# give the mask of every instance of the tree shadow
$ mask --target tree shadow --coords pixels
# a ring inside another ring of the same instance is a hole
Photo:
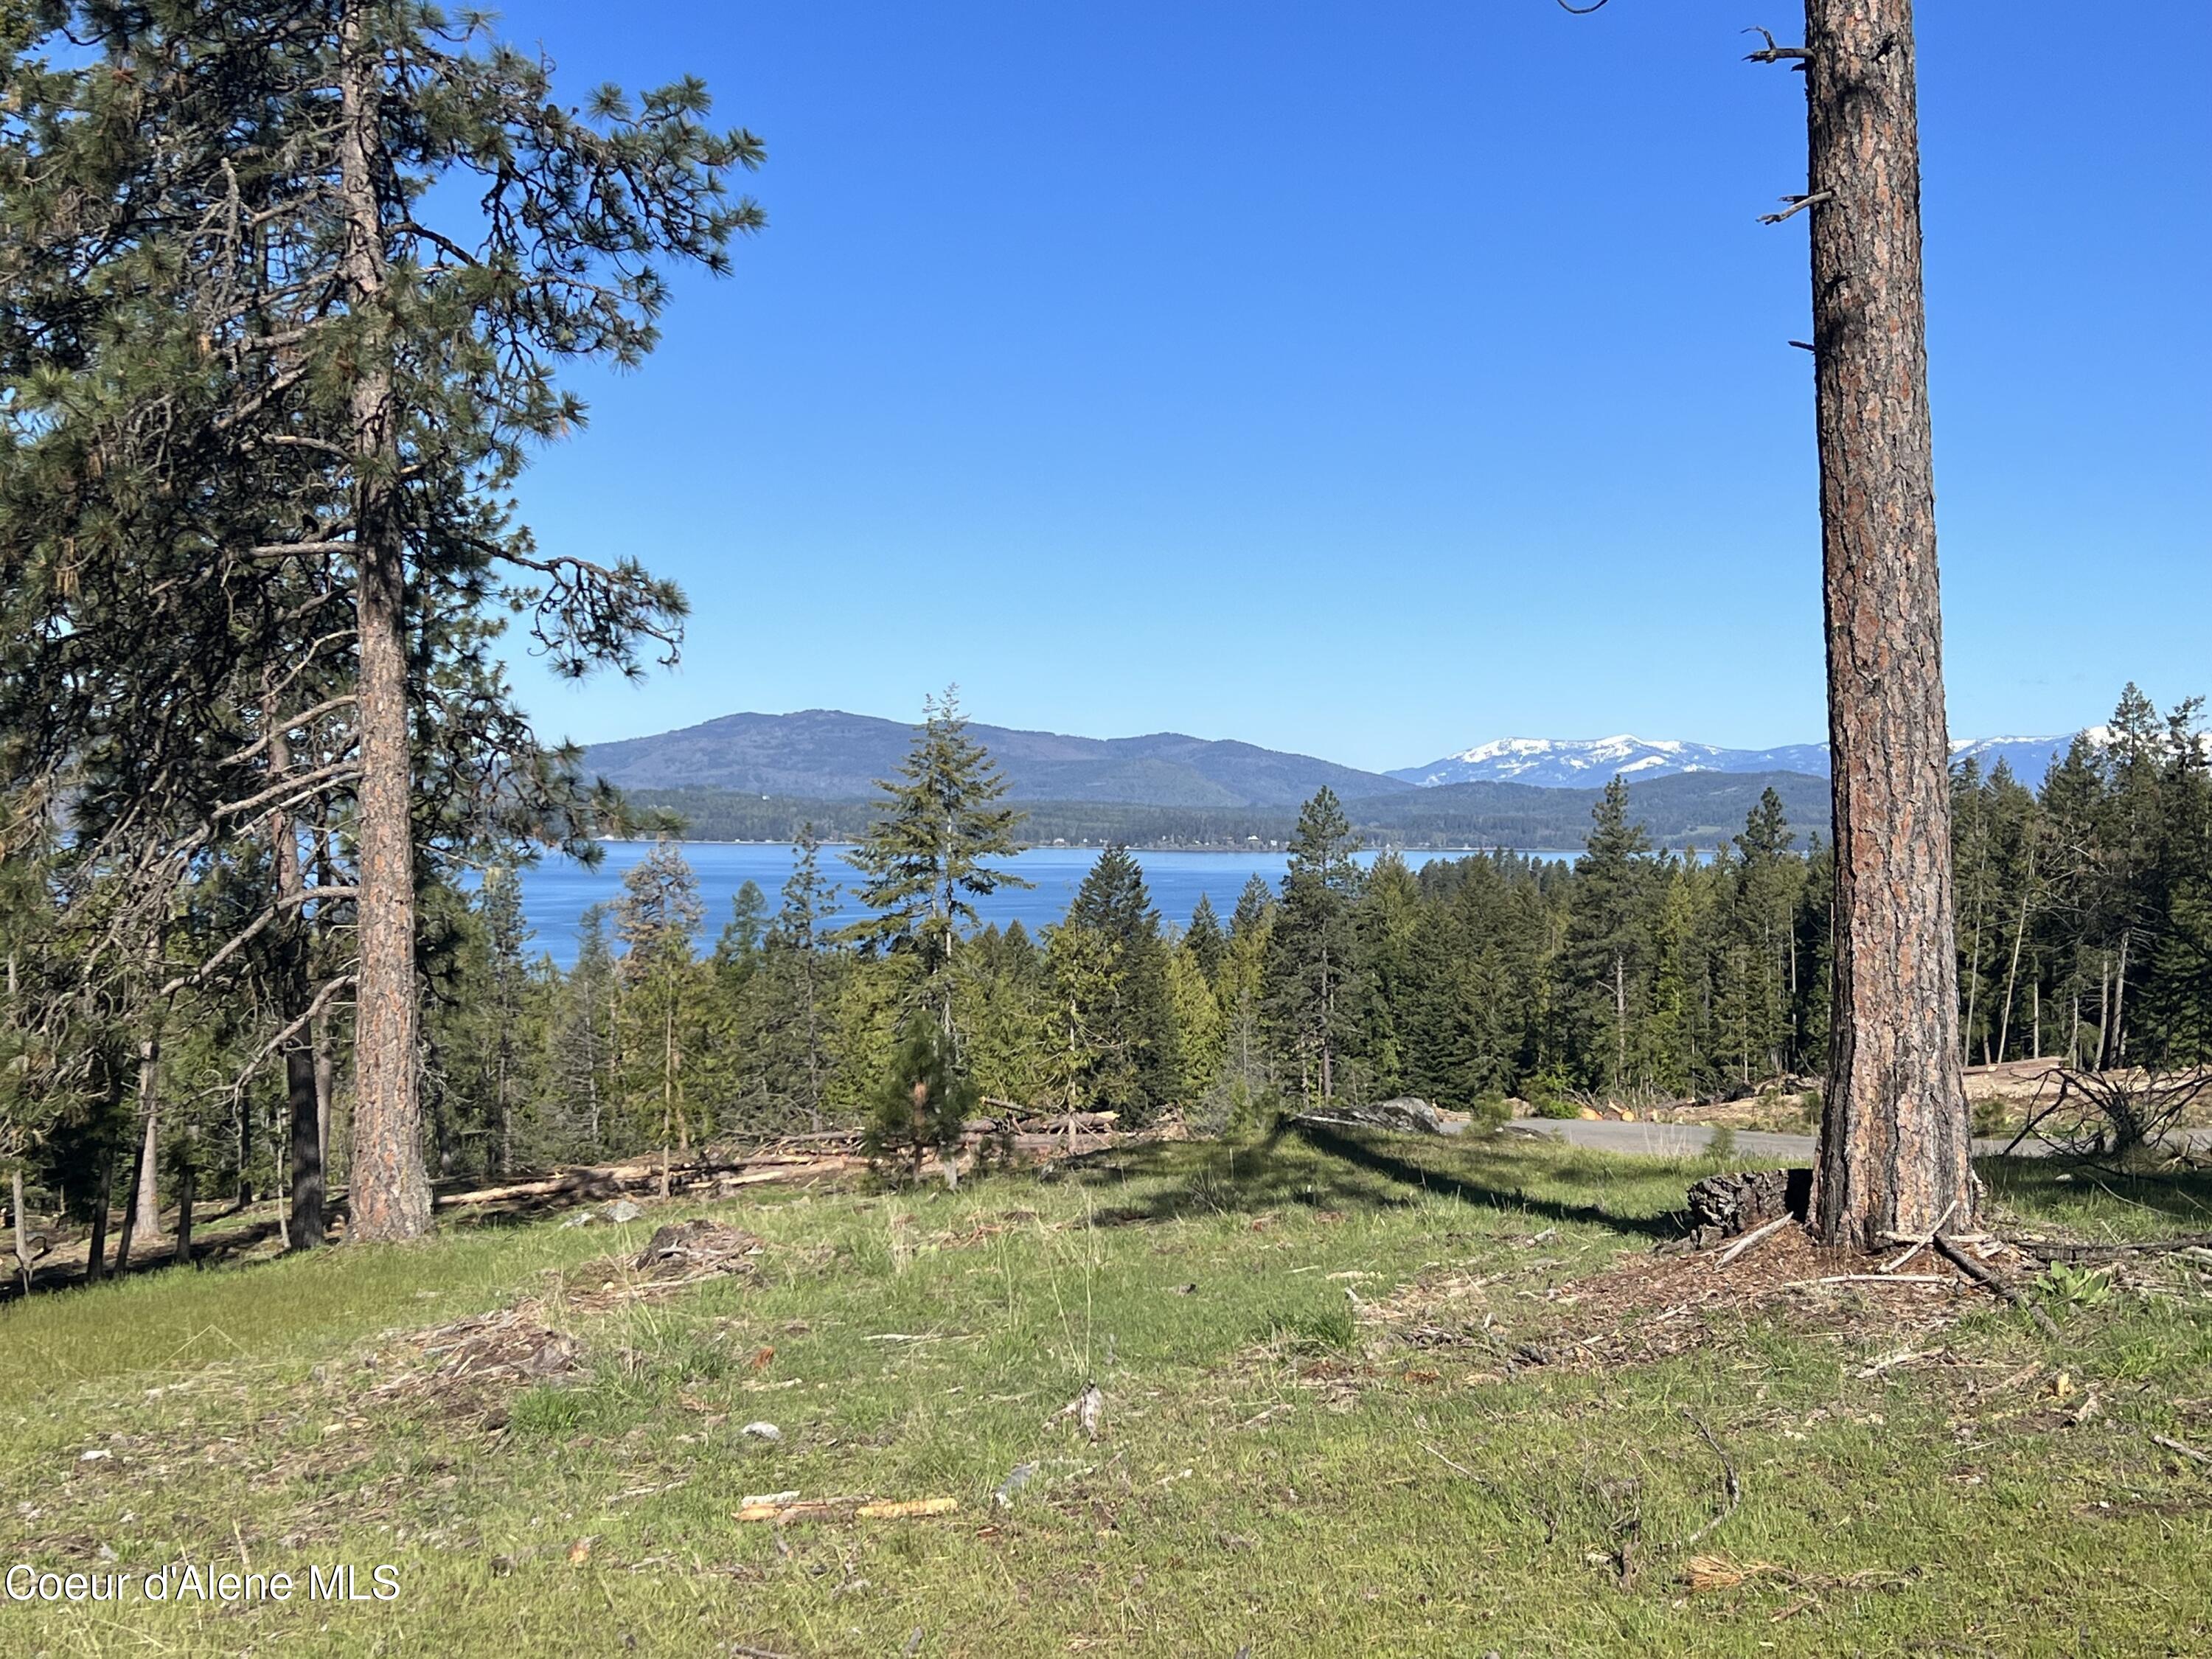
[[[2171,1224],[2175,1232],[2197,1233],[2212,1230],[2212,1171],[2189,1168],[2153,1170],[2116,1169],[2093,1161],[2051,1157],[1986,1157],[1975,1159],[1975,1169],[2005,1206],[2043,1220],[2060,1221],[2087,1234],[2100,1234],[2098,1212],[2109,1217],[2111,1203],[2145,1212],[2143,1220]]]
[[[1476,1207],[1512,1212],[1552,1222],[1588,1223],[1655,1240],[1677,1238],[1685,1231],[1679,1214],[1624,1215],[1590,1203],[1570,1202],[1530,1194],[1522,1184],[1532,1172],[1513,1151],[1476,1141],[1417,1139],[1283,1121],[1258,1143],[1218,1143],[1195,1153],[1190,1145],[1158,1144],[1090,1154],[1061,1165],[1064,1178],[1094,1187],[1123,1188],[1133,1180],[1151,1181],[1149,1189],[1097,1211],[1094,1218],[1101,1225],[1134,1225],[1212,1213],[1245,1213],[1292,1206],[1326,1211],[1399,1209],[1437,1194]]]

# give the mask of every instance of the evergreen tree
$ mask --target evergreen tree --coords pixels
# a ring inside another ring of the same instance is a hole
[[[1569,1041],[1586,1079],[1619,1091],[1630,1086],[1632,1030],[1644,1010],[1649,933],[1644,925],[1651,872],[1649,834],[1632,820],[1626,782],[1616,775],[1593,811],[1593,828],[1583,855],[1574,864],[1574,897],[1565,947],[1566,966],[1574,988],[1567,1013]]]
[[[555,1144],[563,1156],[597,1160],[607,1152],[604,1116],[618,1068],[615,1045],[619,989],[615,959],[606,939],[604,907],[593,905],[580,918],[577,959],[556,992],[549,1037],[549,1068],[559,1128]]]
[[[952,1045],[940,1021],[927,1008],[916,1007],[907,1014],[889,1071],[878,1091],[863,1140],[871,1158],[906,1160],[909,1179],[919,1177],[925,1155],[933,1151],[946,1159],[959,1144],[966,1121],[977,1105],[975,1087],[952,1053]]]
[[[1273,921],[1279,908],[1269,884],[1256,873],[1248,881],[1233,911],[1228,941],[1213,980],[1216,1001],[1220,1012],[1222,1097],[1212,1116],[1223,1123],[1243,1120],[1272,1085],[1273,1067],[1265,1027],[1264,995]]]
[[[1176,1097],[1185,1103],[1187,1112],[1211,1097],[1221,1078],[1225,1044],[1221,1011],[1216,997],[1214,983],[1188,934],[1169,952],[1165,975],[1167,1001],[1179,1066],[1176,1084]],[[1226,944],[1216,931],[1215,944],[1225,951]]]
[[[1209,896],[1201,892],[1196,902],[1182,944],[1210,987],[1217,980],[1228,944]]]
[[[1140,866],[1126,847],[1110,844],[1093,864],[1073,901],[1065,927],[1096,939],[1103,971],[1091,975],[1078,999],[1077,1019],[1097,1053],[1086,1081],[1097,1109],[1114,1111],[1133,1127],[1147,1123],[1172,1102],[1182,1075],[1169,981],[1169,957]]]
[[[695,875],[673,842],[663,838],[624,878],[623,896],[614,905],[615,933],[626,947],[619,966],[627,992],[621,1005],[629,1030],[622,1046],[631,1067],[630,1098],[643,1123],[657,1122],[665,1196],[672,1146],[688,1151],[693,1130],[684,1063],[694,1047],[697,1008],[694,984],[694,940],[703,917]]]
[[[633,364],[651,349],[665,292],[655,260],[726,267],[730,238],[760,223],[757,208],[725,195],[726,175],[760,159],[757,140],[706,127],[704,88],[687,81],[629,102],[605,90],[582,112],[553,97],[544,62],[398,0],[307,8],[55,3],[13,24],[0,183],[11,230],[0,274],[23,323],[0,339],[18,432],[0,477],[0,562],[21,709],[42,708],[17,775],[42,792],[79,773],[78,797],[137,843],[145,916],[208,841],[240,833],[240,763],[270,765],[278,735],[301,736],[291,776],[268,793],[349,824],[356,1079],[349,1238],[404,1238],[430,1224],[420,1143],[416,904],[425,850],[472,820],[580,846],[595,809],[568,753],[537,744],[488,653],[501,610],[521,614],[562,670],[636,669],[642,649],[674,650],[682,599],[635,566],[541,556],[508,512],[526,446],[574,429],[582,407],[555,386],[556,365],[579,356]],[[131,757],[106,747],[118,711],[137,708]]]
[[[478,1054],[486,1073],[485,1086],[499,1175],[510,1175],[515,1168],[521,1103],[528,1087],[524,1066],[528,1048],[522,1025],[528,976],[523,954],[530,933],[522,914],[520,884],[512,866],[495,866],[488,872],[477,896],[477,909],[482,923],[484,974],[481,1000],[477,1006],[481,1030]]]
[[[1248,880],[1232,912],[1231,932],[1232,939],[1248,939],[1268,924],[1277,907],[1276,893],[1264,878],[1255,872]]]
[[[963,1054],[987,1106],[1006,1103],[1026,1107],[1054,1099],[1048,1058],[1057,1031],[1044,957],[1018,921],[1004,931],[988,926],[964,949],[956,976],[956,1024],[963,1035]]]
[[[1784,1069],[1790,1048],[1789,1015],[1796,963],[1795,913],[1802,878],[1802,865],[1790,854],[1796,837],[1788,826],[1780,797],[1769,787],[1747,816],[1745,830],[1733,839],[1735,853],[1732,944],[1738,955],[1743,1028],[1739,1055],[1747,1083],[1754,1068],[1762,1077]]]
[[[1304,1089],[1310,1101],[1326,1103],[1338,1093],[1337,1061],[1349,1040],[1356,1041],[1356,1006],[1345,992],[1358,968],[1351,908],[1360,890],[1359,870],[1352,856],[1358,842],[1334,793],[1325,786],[1303,807],[1291,845],[1279,908],[1271,929],[1267,979],[1268,1012],[1283,1042],[1299,1065]]]
[[[954,687],[926,702],[924,723],[896,781],[883,781],[880,817],[848,858],[866,876],[859,896],[874,914],[842,929],[838,939],[894,956],[908,969],[915,1000],[933,1012],[957,1060],[951,961],[962,931],[977,922],[972,901],[1003,888],[1032,884],[987,861],[1018,851],[1012,834],[1022,815],[999,804],[1007,787],[983,747],[969,738]]]
[[[725,977],[740,982],[758,966],[768,929],[767,898],[758,884],[748,878],[732,897],[732,915],[718,941],[714,957],[717,970]]]
[[[1352,1049],[1358,1075],[1356,1093],[1380,1098],[1401,1095],[1407,1085],[1409,1030],[1413,1023],[1412,1004],[1414,995],[1414,938],[1418,926],[1419,889],[1401,856],[1393,849],[1379,857],[1367,873],[1354,913],[1355,956],[1360,969],[1355,989]]]
[[[780,907],[765,935],[761,992],[768,1002],[757,1025],[768,1095],[783,1107],[783,1115],[802,1114],[810,1130],[820,1131],[833,1060],[830,1039],[830,1010],[838,969],[836,954],[821,934],[824,921],[835,909],[837,886],[820,871],[821,844],[811,823],[804,825],[793,850],[794,866],[781,890]]]

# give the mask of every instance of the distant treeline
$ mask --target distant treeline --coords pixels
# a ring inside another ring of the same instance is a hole
[[[1583,847],[1602,791],[1487,782],[1445,787],[1347,801],[1344,808],[1355,836],[1366,844],[1420,848],[1503,847],[1569,851]],[[1298,811],[1288,807],[1196,808],[1083,801],[1023,802],[1019,837],[1027,844],[1122,845],[1142,848],[1287,848],[1296,834]],[[1633,784],[1628,790],[1632,815],[1656,846],[1677,848],[1719,846],[1741,829],[1749,811],[1771,787],[1794,823],[1826,825],[1828,808],[1827,781],[1796,773],[1692,773]],[[852,842],[864,838],[882,807],[878,800],[829,801],[702,788],[628,791],[635,805],[678,819],[686,837],[708,841],[792,842],[809,823],[824,840]]]

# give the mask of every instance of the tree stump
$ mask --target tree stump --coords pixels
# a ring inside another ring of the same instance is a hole
[[[1698,1180],[1688,1188],[1687,1200],[1693,1230],[1710,1237],[1734,1236],[1786,1215],[1803,1219],[1808,1214],[1812,1177],[1810,1168],[1722,1173]]]

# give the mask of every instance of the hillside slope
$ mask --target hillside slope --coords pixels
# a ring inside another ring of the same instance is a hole
[[[1013,799],[1112,802],[1182,807],[1294,806],[1325,785],[1348,797],[1410,793],[1412,786],[1381,775],[1235,741],[1212,741],[1170,732],[1108,740],[972,724],[969,733],[988,748],[1006,777]],[[586,771],[635,790],[718,788],[766,795],[828,800],[854,800],[872,795],[875,781],[893,775],[907,752],[915,728],[903,722],[829,710],[811,710],[788,714],[735,714],[674,732],[594,745],[585,755]]]

